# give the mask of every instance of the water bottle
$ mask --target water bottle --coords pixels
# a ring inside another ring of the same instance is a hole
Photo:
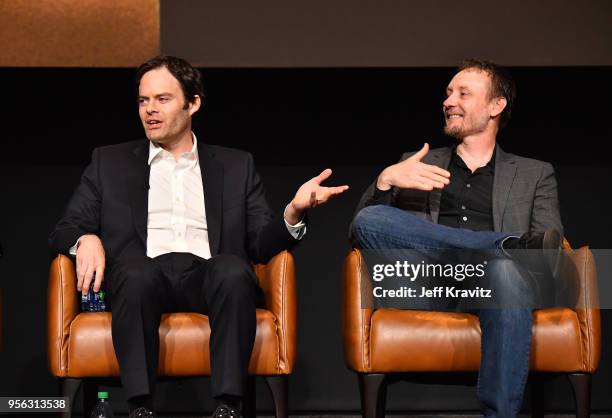
[[[85,295],[81,294],[81,312],[102,312],[106,311],[105,297],[106,295],[103,285],[98,292],[94,292],[93,287],[93,281],[89,289],[88,293]]]
[[[108,392],[98,392],[98,400],[95,407],[91,413],[90,418],[114,418],[114,413],[113,415],[112,409],[108,400],[108,396],[109,398]]]

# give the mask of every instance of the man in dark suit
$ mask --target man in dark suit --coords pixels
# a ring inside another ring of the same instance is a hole
[[[486,417],[510,417],[518,414],[528,373],[533,308],[537,302],[533,277],[552,273],[558,260],[563,231],[559,211],[556,182],[552,164],[506,153],[495,143],[499,129],[508,122],[516,93],[513,81],[502,68],[492,63],[478,60],[468,60],[463,63],[447,88],[447,97],[443,104],[445,120],[444,132],[457,140],[455,146],[430,150],[427,143],[418,152],[404,154],[399,162],[384,169],[362,197],[351,227],[353,244],[364,249],[471,250],[500,250],[502,257],[489,263],[487,273],[488,286],[496,296],[496,308],[478,310],[482,333],[482,354],[478,388],[478,395]]]
[[[320,183],[332,174],[329,169],[302,185],[284,211],[284,217],[275,216],[267,205],[262,183],[254,167],[252,155],[242,151],[205,144],[191,132],[191,117],[200,108],[203,96],[201,74],[183,59],[161,55],[140,66],[137,73],[139,114],[148,139],[94,149],[92,158],[61,219],[50,236],[50,245],[54,251],[76,255],[77,288],[86,295],[91,285],[97,292],[105,279],[111,307],[113,344],[121,370],[122,383],[128,398],[131,417],[153,417],[152,409],[159,349],[159,325],[162,312],[193,311],[208,314],[211,327],[211,387],[218,406],[213,416],[220,418],[240,416],[239,406],[246,382],[248,365],[255,337],[255,309],[263,294],[249,262],[265,262],[279,252],[295,245],[305,232],[304,214],[307,210],[346,190],[349,186],[323,187]]]

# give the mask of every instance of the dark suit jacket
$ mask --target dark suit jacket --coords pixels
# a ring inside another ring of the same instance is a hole
[[[49,242],[53,252],[67,253],[81,235],[91,233],[98,235],[103,242],[107,256],[111,259],[146,255],[149,177],[150,168],[148,164],[149,140],[141,140],[97,148],[93,151],[91,163],[86,169],[67,207],[64,215],[50,235]],[[252,155],[244,151],[198,143],[199,162],[202,174],[209,243],[212,256],[219,254],[233,254],[254,262],[265,262],[277,253],[294,245],[297,241],[289,234],[282,216],[274,216],[266,201],[261,180],[254,167]]]
[[[543,231],[553,228],[563,233],[558,201],[557,186],[553,166],[548,163],[507,153],[497,145],[495,155],[495,170],[492,197],[492,212],[494,230],[518,235],[530,231]],[[364,207],[373,204],[384,204],[396,206],[437,224],[442,190],[437,188],[430,192],[417,190],[394,188],[392,192],[385,195],[380,199],[375,198],[376,179],[362,196],[355,214]],[[432,149],[421,162],[446,169],[450,161],[452,147]],[[401,160],[404,160],[415,153],[403,153]]]

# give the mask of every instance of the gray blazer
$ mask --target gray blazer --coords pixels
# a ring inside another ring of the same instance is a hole
[[[549,163],[506,153],[497,144],[495,155],[495,169],[492,199],[492,211],[494,230],[518,235],[530,231],[544,231],[552,228],[564,233],[559,210],[557,187],[553,166]],[[417,190],[396,188],[382,199],[374,200],[374,194],[376,183],[376,179],[365,192],[358,205],[355,216],[363,207],[374,204],[386,204],[400,208],[437,224],[442,190],[436,189],[430,192]],[[422,161],[446,169],[450,161],[452,147],[431,149]],[[414,152],[402,154],[401,160],[410,157]]]

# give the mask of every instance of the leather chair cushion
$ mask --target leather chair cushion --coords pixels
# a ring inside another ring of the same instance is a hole
[[[378,309],[373,314],[371,320],[370,347],[371,359],[370,372],[374,373],[397,372],[478,371],[480,359],[480,330],[478,317],[472,314],[388,309]],[[534,336],[532,345],[530,369],[534,371],[563,372],[581,371],[585,366],[581,358],[580,327],[576,312],[566,308],[553,308],[534,311]]]
[[[160,351],[158,372],[159,376],[189,376],[210,375],[210,357],[209,348],[210,328],[207,316],[196,313],[174,313],[163,315],[160,327]],[[111,313],[81,313],[71,322],[68,345],[68,377],[87,377],[119,376],[119,368],[114,352],[111,334]],[[279,350],[275,316],[270,311],[258,309],[256,337],[249,367],[249,374],[268,375],[282,374],[279,365]],[[262,350],[265,344],[266,350]]]

